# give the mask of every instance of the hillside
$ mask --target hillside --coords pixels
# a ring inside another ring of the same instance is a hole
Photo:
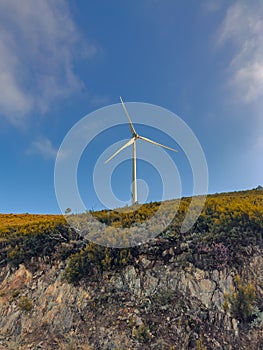
[[[148,242],[134,247],[122,249],[103,247],[87,241],[69,226],[62,216],[14,215],[0,215],[0,349],[168,349],[263,349],[263,190],[247,191],[209,195],[201,215],[193,227],[185,235],[179,232],[190,202],[189,197],[181,200],[177,214],[171,224],[159,235]],[[115,232],[119,227],[130,227],[151,217],[157,212],[160,202],[142,205],[136,212],[104,211],[89,213],[100,222],[111,227],[109,241],[116,239]],[[178,204],[177,200],[167,202],[167,208],[172,212]]]

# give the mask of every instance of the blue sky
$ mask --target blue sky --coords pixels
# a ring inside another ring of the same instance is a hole
[[[55,213],[59,212],[54,189],[54,167],[57,151],[67,132],[84,116],[99,108],[119,102],[120,94],[127,101],[147,102],[167,108],[182,118],[194,132],[203,148],[208,164],[210,193],[252,188],[262,183],[263,120],[262,116],[263,98],[263,4],[261,0],[242,1],[204,0],[175,1],[171,0],[110,1],[32,0],[1,0],[0,5],[0,141],[1,152],[0,212],[10,212]],[[79,168],[79,187],[87,207],[96,210],[102,207],[90,183],[93,164],[106,145],[129,137],[129,129],[114,130],[93,143],[94,153],[92,160],[84,153]],[[113,176],[113,188],[118,197],[128,200],[130,195],[129,182],[131,164],[127,161],[119,165]],[[161,199],[159,177],[155,170],[142,162],[138,170],[140,177],[149,182],[150,193],[148,202]],[[177,164],[181,178],[183,195],[192,195],[191,169],[181,154],[172,158]],[[157,142],[168,143],[164,134],[145,128],[146,136],[152,136]]]

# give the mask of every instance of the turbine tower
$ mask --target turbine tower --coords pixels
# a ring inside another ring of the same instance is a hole
[[[136,156],[136,141],[139,139],[167,149],[175,152],[179,152],[178,151],[174,149],[156,142],[140,135],[137,133],[132,123],[131,119],[124,103],[121,96],[120,95],[120,100],[125,113],[127,117],[130,129],[132,136],[132,138],[119,149],[110,157],[104,162],[107,163],[128,146],[133,145],[133,156],[132,165],[133,163],[132,170],[132,205],[134,205],[138,203],[137,196],[137,186],[136,165],[137,161]]]

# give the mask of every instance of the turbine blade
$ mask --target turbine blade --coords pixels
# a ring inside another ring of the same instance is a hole
[[[118,154],[127,147],[131,145],[135,142],[135,138],[134,137],[131,139],[126,143],[119,149],[110,157],[105,161],[105,164],[109,162],[111,160]]]
[[[161,144],[151,140],[145,137],[139,136],[138,137],[139,139],[149,142],[156,145],[170,150],[176,152],[178,152],[178,150],[176,150],[167,146]]]
[[[124,110],[128,120],[130,129],[132,134],[135,135],[133,134],[137,134],[133,125],[130,117],[123,101],[121,95],[120,97],[120,101],[121,99],[122,106]]]

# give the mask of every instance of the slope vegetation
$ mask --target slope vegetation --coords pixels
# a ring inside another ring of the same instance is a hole
[[[254,190],[238,192],[209,195],[202,213],[192,228],[183,235],[180,229],[190,203],[190,197],[167,202],[167,210],[176,212],[174,219],[159,235],[142,244],[128,248],[119,249],[97,245],[85,239],[84,234],[71,228],[62,216],[2,215],[0,227],[0,349],[37,349],[202,349],[259,349],[263,347],[263,191]],[[120,228],[137,227],[137,223],[143,223],[157,213],[160,203],[149,203],[137,208],[134,212],[118,211],[103,211],[83,214],[83,220],[89,220],[91,214],[99,223],[110,227],[108,241],[116,240],[115,232]],[[94,232],[100,238],[100,233],[93,224]]]

